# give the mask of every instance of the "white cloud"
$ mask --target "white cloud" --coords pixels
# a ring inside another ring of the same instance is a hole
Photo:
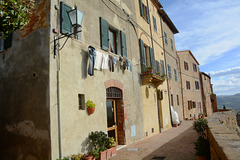
[[[240,92],[240,67],[236,67],[232,68],[229,68],[229,69],[212,72],[210,72],[211,78],[212,78],[212,82],[214,87],[214,92],[220,95],[232,95]]]
[[[176,1],[169,9],[168,13],[170,17],[176,25],[179,30],[179,34],[176,35],[176,46],[178,50],[190,49],[193,53],[200,63],[202,65],[209,63],[221,57],[225,53],[239,46],[240,46],[240,6],[240,1],[232,0],[206,0],[196,1],[182,0],[180,1]]]

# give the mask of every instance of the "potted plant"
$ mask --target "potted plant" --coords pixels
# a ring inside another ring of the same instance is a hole
[[[210,152],[209,141],[202,136],[199,136],[199,137],[195,143],[194,141],[195,148],[194,148],[196,151],[195,155],[197,156],[197,160],[208,160],[210,156]]]
[[[149,74],[153,74],[153,68],[151,67],[147,67],[147,73]]]
[[[95,103],[92,102],[94,101],[88,100],[86,104],[87,106],[89,116],[90,115],[94,113],[95,109]]]
[[[70,159],[73,160],[81,160],[81,154],[74,154],[70,156]]]
[[[84,160],[95,160],[94,156],[88,153],[89,154],[86,154],[82,155],[81,159]]]
[[[91,132],[90,136],[89,134],[90,145],[92,148],[91,154],[95,156],[93,157],[97,158],[95,159],[99,158],[99,160],[104,160],[109,158],[116,154],[116,148],[113,148],[113,144],[115,143],[114,138],[107,137],[107,136],[108,135],[101,131],[94,131],[96,132]]]
[[[197,160],[208,160],[210,156],[210,151],[209,142],[206,137],[206,130],[208,126],[208,121],[206,119],[202,118],[198,118],[195,122],[194,120],[193,127],[195,131],[196,129],[196,132],[200,135],[196,142],[194,142],[195,148],[194,148],[196,151],[195,155],[197,156]]]

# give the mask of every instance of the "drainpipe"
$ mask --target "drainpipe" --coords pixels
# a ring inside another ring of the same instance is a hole
[[[149,5],[148,0],[147,0],[147,4],[149,11],[149,21],[150,33],[152,45],[153,50],[154,52],[153,38],[152,30],[151,19]],[[159,101],[157,98],[157,108],[158,112],[159,124],[159,131],[161,134],[161,122],[159,110]],[[157,90],[158,90],[156,87],[156,93],[157,95]],[[155,55],[154,58],[155,60]]]
[[[58,112],[58,136],[59,152],[59,156],[62,160],[63,157],[62,150],[62,139],[61,122],[61,110],[60,93],[60,52],[58,48],[57,50],[57,96]],[[57,18],[57,26],[59,26],[58,24],[60,23],[59,18]],[[58,0],[58,6],[60,5],[60,1]],[[57,9],[57,15],[59,15],[59,11]],[[54,40],[56,40],[56,36],[55,35]],[[58,33],[58,37],[60,36],[59,34],[61,33]],[[59,45],[59,41],[58,39],[58,43]],[[58,45],[56,46],[58,47]]]
[[[162,19],[160,18],[161,27],[162,35],[163,49],[164,56],[165,66],[165,70],[167,76],[167,70],[166,55],[165,51],[164,38],[163,27],[162,23]],[[171,109],[170,106],[171,106],[170,102],[170,98],[169,94],[168,94],[169,106],[170,113],[171,125],[172,123]],[[167,78],[167,83],[168,93],[169,93],[169,85],[168,80]]]

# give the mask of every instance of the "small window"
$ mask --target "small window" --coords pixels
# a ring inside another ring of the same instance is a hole
[[[190,82],[188,81],[186,81],[186,87],[189,91],[190,89]]]
[[[179,96],[177,94],[177,105],[179,105]]]
[[[173,98],[173,94],[171,94],[171,106],[174,106]]]
[[[157,28],[156,19],[153,15],[153,23],[154,29],[157,33]]]
[[[147,6],[142,3],[142,0],[139,0],[140,10],[140,14],[149,24],[149,10]]]
[[[195,89],[198,90],[199,90],[199,82],[197,81],[195,81]]]
[[[171,48],[173,52],[174,49],[173,44],[173,40],[171,39],[170,38],[171,44]]]
[[[83,94],[78,94],[79,110],[85,110],[85,95]]]
[[[192,101],[188,101],[188,110],[192,109]]]
[[[197,66],[194,62],[193,64],[193,71],[196,72],[197,72]]]
[[[177,82],[178,81],[177,74],[177,73],[176,69],[174,69],[175,81]]]
[[[196,108],[196,102],[193,101],[192,103],[192,107],[195,108]]]
[[[168,76],[170,80],[172,78],[171,71],[171,67],[172,66],[168,65]]]
[[[187,70],[188,70],[188,63],[184,61],[184,69]]]
[[[165,31],[164,34],[165,44],[168,45],[167,37],[167,33]]]

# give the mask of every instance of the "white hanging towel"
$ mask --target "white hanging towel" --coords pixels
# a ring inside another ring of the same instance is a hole
[[[94,52],[96,52],[96,56],[95,61],[94,69],[100,70],[102,63],[103,59],[102,61],[103,57],[103,53],[97,50]]]
[[[108,59],[109,59],[107,54],[103,53],[103,58],[102,65],[102,69],[108,69]]]

